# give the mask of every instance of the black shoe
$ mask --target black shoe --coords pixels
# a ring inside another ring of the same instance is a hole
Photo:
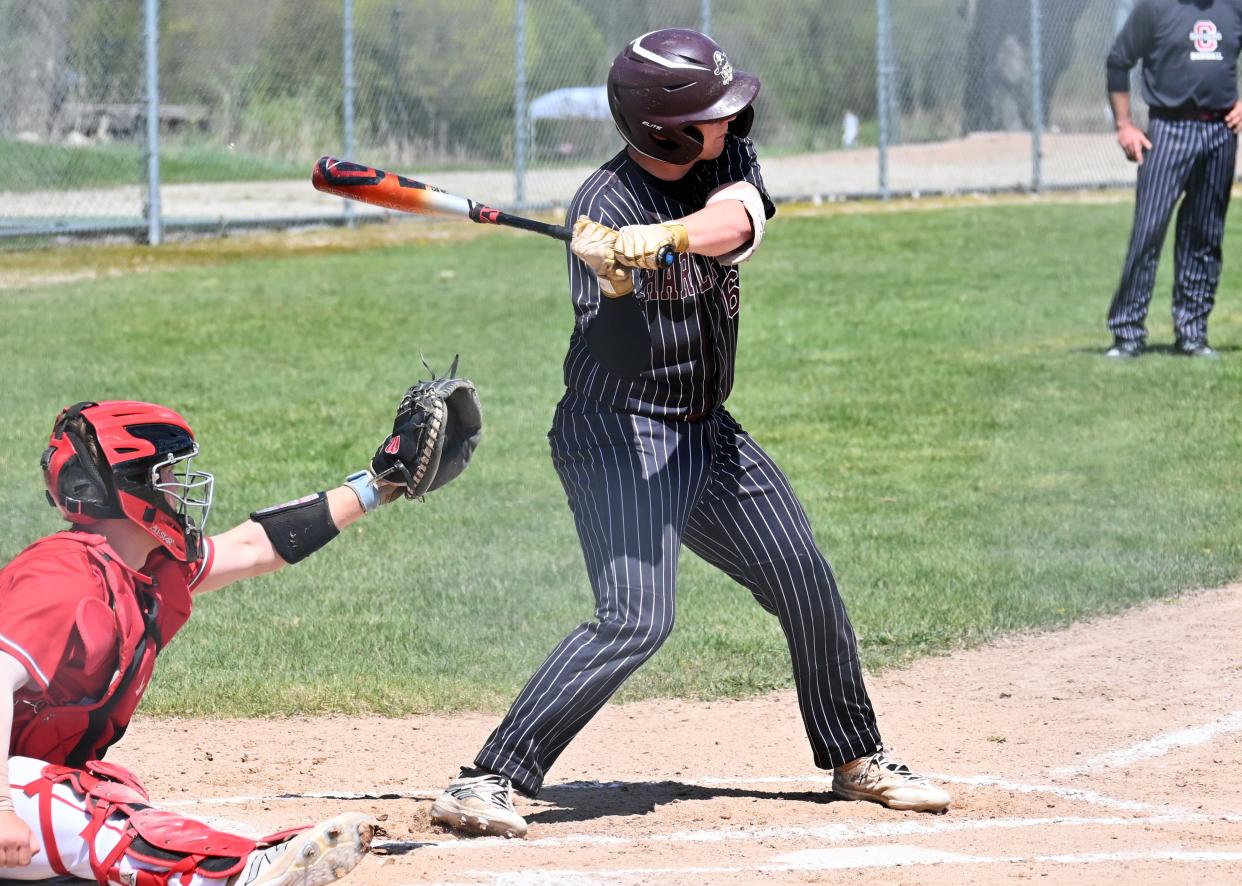
[[[1214,359],[1219,357],[1218,352],[1209,345],[1206,340],[1186,340],[1176,342],[1174,346],[1174,352],[1183,356]]]
[[[1128,340],[1116,339],[1112,347],[1105,352],[1106,357],[1117,359],[1133,359],[1139,357],[1144,351],[1144,343],[1140,340]]]

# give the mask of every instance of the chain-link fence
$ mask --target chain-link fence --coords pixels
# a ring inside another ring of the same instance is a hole
[[[776,198],[825,200],[859,196],[1121,185],[1135,176],[1114,141],[1104,84],[1104,59],[1131,0],[731,0],[212,0],[0,0],[0,235],[125,230],[157,240],[163,227],[219,227],[336,219],[373,212],[312,191],[308,171],[319,155],[332,154],[412,175],[494,206],[536,208],[564,205],[588,171],[620,147],[602,89],[610,60],[629,38],[669,25],[701,28],[726,47],[735,66],[763,77],[754,130],[770,191]]]

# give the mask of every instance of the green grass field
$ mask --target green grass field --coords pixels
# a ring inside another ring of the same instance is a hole
[[[404,387],[423,374],[420,353],[441,370],[457,351],[481,392],[487,422],[483,444],[465,477],[421,503],[399,503],[350,528],[328,550],[283,573],[207,596],[166,655],[144,708],[147,713],[193,715],[502,709],[563,633],[591,616],[591,597],[571,520],[548,456],[545,435],[561,386],[560,362],[572,322],[559,250],[535,238],[490,231],[488,237],[376,249],[203,256],[199,265],[151,260],[147,272],[3,291],[4,321],[0,326],[0,555],[6,558],[59,524],[43,500],[37,464],[55,410],[81,398],[135,397],[174,404],[193,421],[218,484],[212,528],[227,529],[255,508],[332,485],[367,462]],[[1060,625],[1188,588],[1214,585],[1242,575],[1242,449],[1237,432],[1242,396],[1242,263],[1228,255],[1211,333],[1224,359],[1201,363],[1167,355],[1170,258],[1164,262],[1150,323],[1155,353],[1129,365],[1105,361],[1103,314],[1118,274],[1128,228],[1128,205],[1045,205],[777,218],[762,253],[744,269],[741,359],[731,409],[792,476],[837,573],[871,668],[985,641],[1003,632]],[[624,689],[622,698],[738,696],[789,686],[788,661],[777,626],[745,592],[686,553],[674,638]],[[72,269],[76,253],[64,250],[48,261]]]

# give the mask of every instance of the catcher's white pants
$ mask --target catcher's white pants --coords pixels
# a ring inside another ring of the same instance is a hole
[[[62,862],[71,875],[90,881],[96,881],[90,862],[90,846],[83,836],[91,817],[85,801],[65,783],[54,785],[51,808],[52,828]],[[27,757],[13,757],[9,759],[10,792],[17,815],[30,827],[40,845],[40,850],[26,867],[0,867],[0,879],[27,881],[45,880],[58,876],[48,861],[48,853],[42,848],[44,829],[40,816],[38,796],[28,797],[25,792],[12,786],[28,784],[38,779],[47,763]],[[94,838],[97,857],[104,858],[115,848],[126,828],[126,815],[115,814],[108,817]],[[124,856],[116,863],[119,875],[139,869],[162,870],[158,867],[134,861]],[[220,886],[224,881],[217,879],[213,880],[194,874],[184,881],[185,886]],[[109,880],[115,886],[126,886],[122,880]]]

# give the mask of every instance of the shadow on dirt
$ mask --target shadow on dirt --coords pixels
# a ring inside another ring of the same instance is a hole
[[[711,800],[721,798],[750,798],[754,800],[780,801],[823,804],[841,800],[828,790],[814,791],[775,791],[733,787],[689,784],[673,781],[654,782],[573,782],[551,786],[541,792],[538,802],[556,807],[527,812],[524,816],[530,824],[545,824],[586,821],[603,817],[648,814],[660,806],[682,802]]]

